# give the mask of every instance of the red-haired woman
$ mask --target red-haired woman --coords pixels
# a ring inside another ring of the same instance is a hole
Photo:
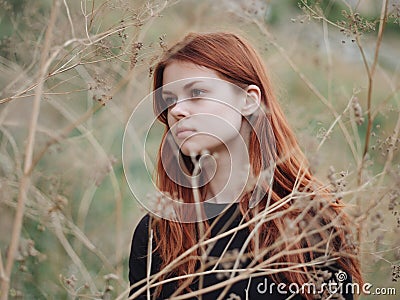
[[[163,208],[146,215],[139,223],[133,236],[129,265],[130,298],[168,299],[293,299],[353,299],[352,283],[362,283],[357,251],[343,206],[330,190],[315,179],[277,101],[261,59],[247,41],[235,34],[223,33],[191,33],[167,51],[154,70],[154,108],[157,118],[166,126],[158,154],[156,181],[158,189],[164,195],[158,200]]]

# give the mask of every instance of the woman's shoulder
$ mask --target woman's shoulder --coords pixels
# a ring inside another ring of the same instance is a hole
[[[131,255],[138,256],[142,256],[146,254],[147,252],[147,248],[149,237],[149,229],[150,219],[151,219],[149,214],[146,214],[140,219],[135,228],[133,233],[131,247]]]
[[[136,226],[135,231],[137,230],[144,229],[148,229],[150,221],[150,214],[148,213],[144,215],[139,221]]]
[[[140,239],[145,238],[147,241],[148,236],[150,220],[150,216],[151,215],[147,214],[140,219],[135,228],[133,234],[133,240],[136,239]]]

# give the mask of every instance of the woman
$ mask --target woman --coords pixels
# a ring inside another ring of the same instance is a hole
[[[260,57],[247,41],[231,33],[217,33],[195,34],[191,33],[167,51],[154,70],[154,108],[157,118],[166,126],[158,154],[156,181],[158,189],[163,193],[164,209],[146,215],[139,223],[134,233],[129,264],[130,268],[131,297],[158,299],[174,298],[183,299],[283,299],[311,299],[333,295],[331,299],[353,299],[352,292],[345,288],[350,281],[362,282],[356,248],[352,242],[351,231],[341,203],[329,190],[315,179],[308,168],[307,162],[279,106]]]

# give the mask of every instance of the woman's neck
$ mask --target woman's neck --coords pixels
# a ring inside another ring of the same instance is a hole
[[[230,203],[239,201],[247,181],[249,172],[249,165],[247,149],[241,138],[233,140],[227,147],[224,147],[213,154],[216,162],[216,166],[215,173],[209,184],[206,197],[209,202],[218,203]]]

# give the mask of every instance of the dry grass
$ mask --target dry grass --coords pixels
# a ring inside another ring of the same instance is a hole
[[[10,25],[12,36],[2,38],[0,46],[0,266],[1,300],[9,296],[33,298],[63,298],[67,294],[73,299],[85,298],[122,299],[128,294],[126,272],[131,233],[142,211],[135,205],[123,175],[121,149],[124,126],[136,104],[150,91],[150,76],[157,57],[167,45],[191,30],[204,31],[222,29],[238,31],[236,25],[260,50],[272,74],[287,115],[297,133],[317,175],[333,188],[347,204],[354,223],[359,225],[358,238],[366,281],[382,287],[396,286],[399,294],[400,237],[399,90],[398,34],[388,31],[387,26],[398,26],[400,6],[396,1],[382,1],[379,11],[367,1],[332,1],[324,9],[307,1],[299,1],[300,10],[287,1],[226,1],[210,6],[208,1],[88,1],[68,1],[54,0],[51,5],[40,1],[26,1],[18,14],[11,1],[3,1],[4,12],[0,21]],[[268,264],[273,264],[275,258],[247,270],[238,270],[235,254],[227,258],[228,272],[241,271],[239,276],[232,277],[220,285],[228,285],[263,268],[269,274]],[[273,207],[254,221],[264,222],[278,216]],[[338,16],[329,15],[336,5],[342,5],[344,11]],[[147,288],[158,285],[158,274],[148,279]],[[204,247],[214,240],[204,240],[195,247]],[[313,234],[312,227],[302,233]]]

